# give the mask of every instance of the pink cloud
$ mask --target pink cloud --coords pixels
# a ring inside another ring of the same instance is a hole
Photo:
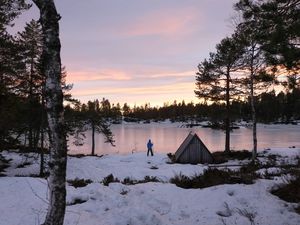
[[[128,95],[132,94],[137,95],[148,95],[148,96],[160,94],[173,94],[182,92],[186,92],[189,90],[193,90],[194,88],[194,82],[184,82],[182,83],[181,83],[166,85],[142,87],[133,87],[129,88],[125,87],[118,88],[106,87],[101,87],[101,89],[97,88],[92,88],[80,90],[73,90],[73,95],[77,97],[82,96],[95,96],[97,95],[102,96],[106,96],[114,94],[117,94],[121,96],[125,94]],[[147,100],[146,98],[145,101]]]
[[[127,27],[123,28],[123,34],[130,36],[160,35],[166,36],[182,34],[189,32],[190,28],[187,24],[191,23],[192,21],[196,19],[197,15],[196,11],[192,8],[188,8],[184,9],[169,10],[157,11],[148,13],[136,23]]]
[[[125,80],[129,80],[132,78],[124,71],[113,69],[104,69],[102,70],[96,70],[76,71],[68,71],[67,81],[71,83],[77,82],[80,81],[84,81],[103,80],[111,80],[120,81]]]
[[[72,92],[74,97],[80,99],[84,102],[87,102],[89,100],[98,98],[99,100],[103,97],[108,98],[113,104],[118,102],[122,104],[128,103],[132,106],[135,104],[142,105],[150,101],[152,106],[159,105],[163,105],[164,102],[172,103],[175,99],[179,102],[183,100],[187,102],[193,101],[196,102],[198,101],[193,92],[194,88],[194,82],[184,82],[182,83],[166,85],[142,87],[128,88],[124,87],[120,88],[105,87],[89,89],[75,90]]]
[[[189,71],[185,71],[181,72],[169,71],[153,73],[154,74],[149,76],[152,78],[156,78],[173,77],[178,77],[178,78],[182,77],[193,76],[195,73],[195,71],[191,71],[193,70]]]

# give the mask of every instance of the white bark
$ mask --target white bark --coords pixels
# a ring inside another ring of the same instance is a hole
[[[50,195],[48,210],[44,225],[63,225],[66,203],[66,189],[65,185],[66,177],[66,168],[67,156],[66,137],[64,127],[63,96],[61,84],[61,69],[60,48],[61,48],[59,36],[59,24],[58,22],[60,18],[56,10],[55,4],[53,0],[33,0],[39,9],[40,11],[40,20],[42,25],[43,35],[43,53],[42,57],[43,63],[43,71],[46,78],[46,83],[45,87],[46,95],[46,105],[47,115],[50,132],[49,136],[50,144],[50,159],[49,166],[50,174],[48,180]]]

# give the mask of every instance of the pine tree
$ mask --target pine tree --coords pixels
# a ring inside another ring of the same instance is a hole
[[[28,9],[31,5],[26,4],[24,0],[4,0],[0,2],[0,148],[4,148],[10,141],[8,141],[12,139],[11,136],[15,128],[20,127],[23,122],[17,114],[18,110],[15,104],[21,100],[17,98],[17,92],[15,88],[18,81],[18,75],[24,73],[25,66],[20,56],[21,50],[19,43],[15,39],[14,37],[7,32],[7,28],[13,26],[13,22],[15,18],[19,16],[23,11]]]
[[[226,105],[225,122],[226,135],[225,140],[225,152],[230,152],[230,124],[231,126],[230,117],[230,102],[232,97],[237,94],[236,82],[237,80],[232,75],[232,73],[237,71],[241,65],[240,56],[243,52],[242,46],[239,42],[239,40],[235,36],[224,38],[216,47],[216,53],[210,53],[210,57],[209,60],[205,60],[199,64],[198,69],[199,70],[196,75],[196,88],[195,93],[198,98],[208,100],[214,102],[225,102]]]
[[[92,131],[92,146],[91,155],[95,155],[95,133],[101,133],[103,134],[105,138],[105,142],[109,143],[114,146],[113,134],[112,133],[109,127],[111,125],[108,123],[107,108],[107,107],[111,105],[107,103],[108,102],[103,100],[101,106],[101,108],[98,100],[88,102],[87,105],[86,111],[82,112],[84,113],[84,117],[85,125],[91,126],[90,127]]]
[[[41,103],[43,92],[43,87],[45,83],[45,77],[41,71],[42,38],[42,31],[40,25],[37,21],[33,20],[26,24],[24,32],[18,33],[18,41],[22,47],[22,53],[23,60],[25,64],[25,69],[24,73],[19,76],[20,81],[17,87],[16,87],[20,93],[28,99],[28,112],[27,116],[28,124],[28,132],[29,150],[37,149],[37,147],[41,126]]]

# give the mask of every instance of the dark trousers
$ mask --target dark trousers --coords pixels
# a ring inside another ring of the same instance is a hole
[[[152,157],[153,155],[153,153],[152,148],[148,148],[147,155],[148,157],[149,155],[149,151],[151,154]]]

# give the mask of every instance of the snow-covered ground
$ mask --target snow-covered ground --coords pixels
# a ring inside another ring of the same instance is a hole
[[[67,199],[68,203],[65,220],[65,224],[80,225],[166,225],[170,224],[183,225],[205,224],[212,225],[251,224],[250,219],[254,219],[252,224],[269,225],[300,225],[300,215],[295,213],[293,209],[295,204],[288,203],[271,194],[270,190],[284,181],[279,176],[272,180],[259,179],[253,185],[236,184],[215,186],[203,189],[182,189],[168,182],[171,178],[180,173],[189,176],[202,173],[208,166],[204,165],[191,165],[169,164],[167,155],[157,154],[153,157],[147,157],[141,153],[126,155],[109,155],[101,157],[84,157],[80,158],[68,157],[67,179],[91,179],[93,183],[81,188],[67,187]],[[1,152],[6,159],[11,159],[10,167],[6,169],[6,177],[0,177],[0,225],[28,225],[41,224],[44,219],[47,208],[47,180],[38,178],[28,177],[28,175],[37,174],[39,169],[39,158],[33,154],[23,155],[11,152]],[[119,183],[112,183],[105,187],[101,182],[110,173],[120,180],[129,177],[140,181],[146,176],[154,176],[163,182],[154,182],[132,185],[126,185]],[[300,149],[270,149],[263,155],[279,154],[278,161],[292,163],[300,153]],[[78,199],[86,202],[72,205]],[[19,165],[25,163],[26,166],[21,169]],[[272,172],[279,168],[268,168]],[[267,158],[260,158],[261,162]]]

